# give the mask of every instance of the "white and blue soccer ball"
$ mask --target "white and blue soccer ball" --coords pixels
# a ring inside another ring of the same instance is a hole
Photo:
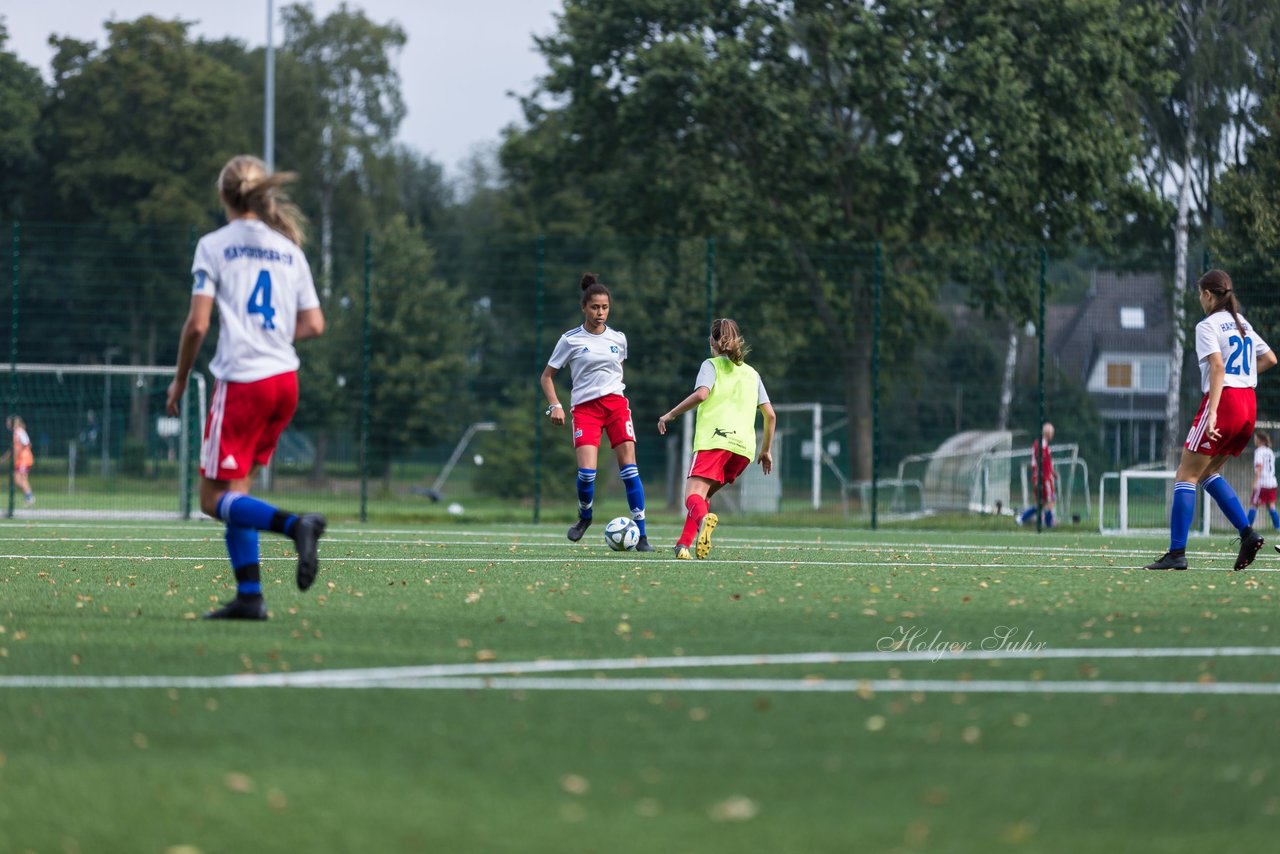
[[[635,522],[629,517],[619,517],[612,519],[604,528],[604,539],[609,548],[615,551],[634,550],[639,540],[640,534],[639,529]]]

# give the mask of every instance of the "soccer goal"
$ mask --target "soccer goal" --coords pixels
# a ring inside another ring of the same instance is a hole
[[[1169,529],[1171,493],[1176,471],[1130,469],[1117,472],[1107,472],[1099,479],[1098,506],[1099,532],[1105,534],[1154,534],[1167,533]],[[1198,497],[1200,504],[1201,525],[1198,534],[1207,535],[1210,531],[1210,504],[1201,491]]]
[[[911,455],[900,460],[897,477],[898,482],[917,482],[921,484],[921,508],[923,512],[951,511],[958,512],[995,513],[1009,507],[1012,465],[1012,434],[1008,431],[966,431],[948,438],[934,453]]]
[[[750,466],[734,485],[718,493],[717,499],[730,509],[742,512],[775,513],[785,510],[817,510],[836,504],[847,509],[848,497],[856,485],[849,481],[840,467],[839,460],[848,453],[839,437],[847,426],[844,406],[813,402],[788,404],[773,403],[777,421],[772,449],[774,468],[772,475],[765,476],[757,465]],[[691,461],[695,416],[691,411],[682,418],[682,449],[683,471],[687,472]]]
[[[28,505],[19,491],[8,489],[7,516],[23,518],[125,518],[138,519],[191,518],[199,442],[206,410],[206,388],[203,376],[193,371],[178,418],[165,413],[166,394],[175,369],[163,366],[42,364],[20,363],[10,366],[7,380],[0,379],[6,414],[21,416],[30,439],[35,460],[30,475],[34,502]]]

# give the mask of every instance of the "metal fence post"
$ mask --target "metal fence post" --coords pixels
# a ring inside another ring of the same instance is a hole
[[[707,237],[706,242],[705,269],[705,328],[709,331],[714,318],[715,310],[714,296],[715,292],[715,237]]]
[[[362,392],[360,422],[360,520],[363,524],[368,521],[369,441],[371,395],[371,285],[373,260],[371,231],[366,231],[364,237],[363,313],[362,322]]]
[[[193,506],[193,495],[195,482],[193,460],[193,454],[198,455],[202,437],[199,433],[195,433],[196,441],[192,442],[189,438],[192,434],[192,408],[189,402],[191,395],[195,393],[192,387],[182,397],[180,408],[180,418],[182,422],[181,436],[187,437],[182,446],[180,466],[180,515],[183,520],[190,520]],[[198,244],[196,226],[190,226],[188,237],[188,253],[193,258]]]
[[[881,442],[880,428],[881,350],[881,316],[883,281],[883,258],[882,243],[876,242],[874,249],[873,288],[873,331],[872,354],[872,432],[873,446],[871,476],[871,513],[870,517],[872,530],[878,529],[878,470],[880,462]]]
[[[20,261],[20,221],[14,221],[12,228],[11,308],[10,373],[8,414],[11,415],[17,411],[17,373],[19,310]],[[7,517],[12,518],[14,514],[15,498],[15,486],[13,466],[8,466],[8,496]],[[10,446],[12,448],[12,430],[9,430]]]
[[[1047,271],[1047,249],[1042,245],[1039,252],[1040,258],[1037,331],[1038,357],[1038,409],[1039,419],[1036,427],[1042,430],[1039,441],[1041,456],[1045,454],[1045,444],[1042,426],[1045,422],[1045,388],[1044,377],[1045,355],[1045,306]],[[1043,485],[1045,474],[1043,464],[1036,464],[1036,527],[1038,532],[1043,531]]]
[[[544,316],[545,272],[545,236],[539,235],[536,242],[535,283],[534,348],[535,372],[541,367],[542,336]],[[543,433],[543,420],[542,413],[544,402],[539,386],[534,409],[535,427],[533,478],[533,510],[532,521],[536,524],[540,522],[540,509],[542,485],[541,480],[543,457],[542,453]]]

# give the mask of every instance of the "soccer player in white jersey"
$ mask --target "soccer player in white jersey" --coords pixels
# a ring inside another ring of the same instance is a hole
[[[1169,551],[1145,568],[1156,570],[1187,570],[1185,548],[1194,511],[1197,484],[1201,484],[1240,533],[1240,548],[1233,569],[1242,570],[1252,563],[1265,540],[1252,527],[1232,487],[1219,473],[1229,456],[1239,456],[1253,435],[1256,416],[1255,391],[1258,373],[1274,366],[1278,357],[1242,316],[1229,274],[1221,270],[1209,270],[1198,282],[1200,304],[1206,315],[1196,326],[1196,349],[1201,371],[1202,403],[1187,437],[1176,477],[1171,504],[1171,539]]]
[[[593,273],[587,273],[581,278],[583,325],[565,332],[558,341],[540,378],[540,384],[548,403],[546,413],[556,427],[567,423],[564,409],[558,398],[553,378],[567,365],[571,379],[571,408],[573,437],[577,462],[577,487],[580,519],[567,531],[569,541],[578,542],[592,522],[595,477],[602,433],[607,433],[617,459],[630,511],[640,533],[636,551],[650,552],[654,550],[647,540],[644,491],[636,463],[635,431],[628,401],[624,395],[623,364],[627,356],[627,343],[625,335],[607,325],[611,302],[610,292]]]
[[[709,339],[712,358],[705,360],[699,370],[693,392],[658,419],[658,432],[665,436],[668,424],[684,412],[697,408],[694,453],[686,483],[686,522],[674,549],[676,559],[689,560],[692,545],[699,560],[707,558],[711,545],[711,535],[718,523],[718,516],[709,510],[709,499],[743,473],[756,455],[755,415],[758,409],[763,416],[764,432],[757,459],[765,476],[772,470],[771,446],[776,426],[776,416],[760,375],[744,361],[749,350],[735,321],[726,317],[712,321]]]
[[[1248,514],[1248,520],[1251,526],[1256,519],[1258,508],[1264,506],[1268,508],[1274,530],[1280,531],[1280,515],[1276,510],[1277,490],[1277,482],[1275,470],[1275,456],[1271,446],[1270,435],[1263,431],[1259,430],[1254,433],[1255,449],[1253,458],[1254,478],[1251,494],[1251,504]]]
[[[237,584],[236,598],[205,614],[206,619],[267,620],[268,612],[261,593],[258,531],[271,531],[292,538],[298,552],[296,583],[304,591],[313,584],[318,568],[318,542],[327,522],[320,514],[293,514],[248,495],[254,473],[268,462],[297,405],[297,357],[293,342],[321,335],[325,322],[307,260],[302,250],[302,217],[297,208],[277,193],[277,187],[295,177],[290,173],[269,174],[260,159],[242,155],[231,159],[221,171],[217,186],[229,223],[199,240],[192,268],[194,282],[189,313],[182,331],[175,377],[168,390],[166,408],[170,415],[177,415],[193,364],[208,329],[213,307],[217,303],[220,323],[218,346],[210,368],[216,379],[201,451],[200,500],[202,511],[225,522],[225,541]]]

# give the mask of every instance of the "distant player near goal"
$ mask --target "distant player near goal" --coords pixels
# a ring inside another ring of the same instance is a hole
[[[1276,510],[1277,490],[1277,480],[1275,470],[1275,458],[1269,434],[1258,429],[1254,434],[1255,447],[1254,456],[1254,476],[1248,520],[1251,526],[1254,523],[1259,507],[1267,506],[1274,529],[1280,530],[1280,515]]]
[[[709,555],[712,533],[718,523],[718,516],[709,510],[709,498],[744,472],[756,455],[755,415],[758,408],[764,416],[764,434],[757,459],[766,475],[772,470],[771,446],[776,424],[776,416],[760,375],[743,360],[749,350],[734,320],[724,318],[713,320],[709,341],[712,357],[703,362],[696,379],[694,392],[657,420],[659,434],[665,435],[668,423],[689,410],[698,409],[693,458],[686,482],[686,522],[674,549],[676,559],[691,560],[689,548],[694,547],[697,559],[704,559]]]
[[[0,455],[0,462],[7,461],[12,455],[15,485],[23,492],[25,504],[29,506],[35,502],[29,479],[29,474],[34,464],[34,457],[31,447],[31,441],[24,422],[21,416],[14,415],[6,418],[6,426],[12,433],[12,449]]]
[[[1025,524],[1034,516],[1038,507],[1043,508],[1043,520],[1045,528],[1052,528],[1054,524],[1054,512],[1056,499],[1053,460],[1049,445],[1056,433],[1053,424],[1047,422],[1042,425],[1042,435],[1032,444],[1031,471],[1038,499],[1017,518],[1017,525]]]
[[[1250,324],[1242,317],[1229,275],[1221,270],[1210,270],[1198,281],[1199,301],[1206,315],[1196,326],[1196,349],[1201,371],[1203,399],[1187,438],[1177,472],[1171,504],[1169,549],[1163,556],[1144,568],[1154,570],[1187,570],[1185,548],[1194,511],[1197,484],[1201,484],[1240,534],[1240,550],[1232,569],[1241,570],[1251,565],[1265,541],[1252,527],[1232,487],[1219,473],[1229,456],[1239,456],[1253,435],[1256,416],[1255,391],[1258,373],[1277,365],[1276,355]]]
[[[200,238],[192,267],[194,281],[189,313],[182,330],[176,373],[167,395],[166,410],[176,417],[193,364],[207,331],[216,300],[220,322],[218,346],[210,368],[216,379],[201,452],[200,505],[205,514],[224,520],[226,545],[237,584],[236,598],[204,615],[206,619],[266,620],[268,616],[260,585],[259,530],[270,531],[292,538],[297,550],[296,583],[304,591],[313,584],[318,568],[317,542],[327,525],[323,515],[289,513],[248,495],[253,475],[271,459],[279,438],[293,416],[298,400],[296,341],[321,335],[325,323],[302,243],[301,213],[275,190],[294,176],[289,173],[268,173],[259,158],[239,155],[223,166],[217,185],[229,224]]]

